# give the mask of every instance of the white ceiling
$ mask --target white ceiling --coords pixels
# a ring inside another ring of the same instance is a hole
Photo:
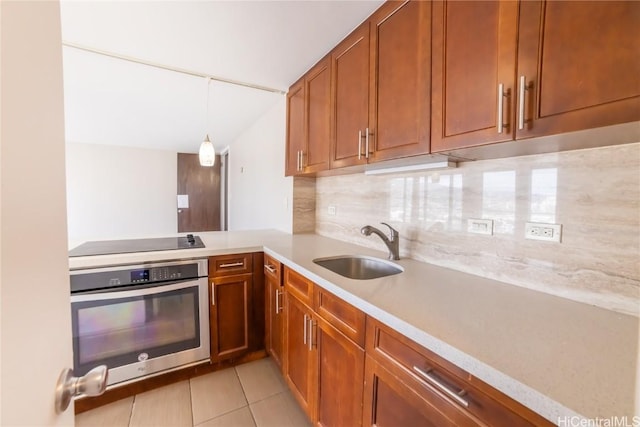
[[[286,91],[290,85],[378,7],[383,1],[66,1],[61,2],[62,36],[64,41],[168,66]],[[217,149],[226,147],[284,95],[213,81],[210,85],[209,113],[207,117],[207,82],[205,78],[191,76],[109,57],[70,47],[63,47],[66,136],[67,141],[156,148],[195,153],[207,131]]]

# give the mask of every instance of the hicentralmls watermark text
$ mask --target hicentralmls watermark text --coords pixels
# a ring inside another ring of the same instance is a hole
[[[558,417],[558,427],[640,427],[640,416],[626,417],[628,416],[601,418],[597,417],[597,418],[588,419],[576,416],[567,416],[563,417]]]

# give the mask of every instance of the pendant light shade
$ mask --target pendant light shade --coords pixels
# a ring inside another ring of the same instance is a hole
[[[206,167],[210,167],[214,166],[215,162],[215,151],[214,147],[209,138],[208,133],[207,133],[204,140],[201,144],[199,150],[199,162],[201,166]],[[205,130],[208,126],[207,125],[209,106],[209,88],[210,78],[207,78],[207,100],[205,122]]]
[[[200,146],[199,153],[199,161],[201,166],[209,167],[214,166],[215,162],[215,151],[214,147],[209,138],[208,133]]]

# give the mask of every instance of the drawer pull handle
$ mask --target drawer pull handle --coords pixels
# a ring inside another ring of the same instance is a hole
[[[268,264],[265,264],[264,266],[270,273],[274,274],[276,273],[276,269],[275,267]]]
[[[463,389],[456,393],[456,392],[452,390],[441,382],[435,377],[431,375],[432,369],[430,369],[426,372],[414,365],[413,370],[415,371],[422,377],[427,380],[427,382],[445,394],[463,407],[468,408],[470,403],[465,399],[461,398],[466,394],[466,390]]]
[[[221,264],[220,263],[219,268],[226,268],[235,267],[244,266],[244,262],[237,262],[233,263]]]

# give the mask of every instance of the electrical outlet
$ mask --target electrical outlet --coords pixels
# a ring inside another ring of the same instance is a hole
[[[335,206],[328,206],[328,214],[333,216],[336,215],[336,210],[337,210]]]
[[[493,235],[493,220],[485,219],[475,219],[471,218],[467,220],[467,231],[470,233],[489,235]]]
[[[525,238],[527,239],[548,241],[557,242],[561,242],[562,226],[561,224],[532,223],[527,222],[525,225]]]

